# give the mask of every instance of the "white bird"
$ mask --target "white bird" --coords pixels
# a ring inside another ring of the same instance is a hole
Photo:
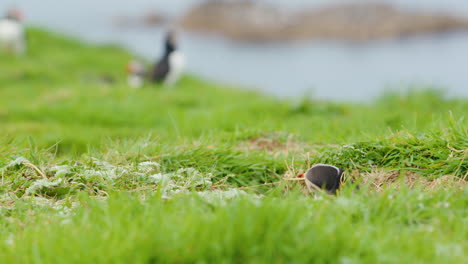
[[[25,53],[26,49],[25,31],[22,23],[23,17],[22,12],[16,9],[11,9],[13,10],[9,10],[4,18],[0,19],[0,47],[8,52],[11,52],[17,55],[22,55]]]

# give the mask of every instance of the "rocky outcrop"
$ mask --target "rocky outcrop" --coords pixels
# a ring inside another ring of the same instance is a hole
[[[295,12],[284,12],[278,8],[252,1],[234,1],[212,0],[204,2],[190,10],[180,21],[180,25],[188,31],[222,35],[236,40],[247,41],[288,41],[312,39],[332,39],[354,41],[365,41],[433,33],[437,33],[461,30],[468,30],[468,19],[436,12],[424,13],[413,11],[403,10],[387,4],[371,3],[352,3],[308,9]]]
[[[402,37],[433,33],[440,33],[458,30],[468,30],[468,20],[445,14],[439,13],[423,13],[399,9],[390,5],[384,4],[371,4],[349,4],[336,6],[332,6],[320,9],[304,11],[297,15],[296,25],[290,28],[291,32],[289,36],[292,38],[325,38],[364,41],[378,39]]]
[[[223,35],[238,40],[265,40],[275,40],[292,25],[292,16],[289,15],[274,7],[255,3],[248,1],[206,1],[188,12],[181,20],[180,24],[185,30],[207,33],[211,33]]]

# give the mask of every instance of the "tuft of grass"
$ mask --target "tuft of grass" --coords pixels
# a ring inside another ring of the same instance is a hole
[[[453,123],[449,129],[445,131],[435,131],[418,136],[407,133],[400,133],[389,138],[376,141],[361,142],[344,145],[336,149],[330,149],[322,153],[317,159],[318,161],[335,164],[347,168],[356,168],[369,171],[373,168],[388,168],[396,170],[410,170],[419,172],[426,175],[453,175],[466,179],[468,172],[468,132],[460,121],[457,123]]]

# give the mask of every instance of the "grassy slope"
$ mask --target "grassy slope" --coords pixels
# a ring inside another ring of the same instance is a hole
[[[300,186],[282,181],[283,177],[304,170],[310,163],[327,162],[342,166],[356,179],[366,181],[371,170],[387,183],[386,177],[416,173],[416,178],[436,178],[443,175],[466,177],[468,170],[467,151],[468,147],[467,120],[462,119],[468,111],[467,99],[447,99],[438,91],[412,91],[405,95],[387,94],[369,104],[332,103],[306,100],[287,102],[207,82],[188,76],[174,89],[148,87],[140,90],[129,90],[122,75],[123,66],[130,57],[126,52],[112,47],[91,47],[32,29],[30,33],[31,48],[28,58],[13,58],[1,55],[0,74],[0,167],[2,167],[0,225],[0,258],[1,262],[47,263],[82,262],[96,263],[228,261],[283,262],[354,263],[360,260],[371,263],[418,262],[431,263],[462,263],[467,256],[468,195],[463,182],[436,188],[397,189],[395,185],[374,187],[377,183],[364,183],[359,193],[346,189],[340,197],[315,200],[297,194]],[[189,166],[195,168],[203,175],[212,174],[213,187],[184,182],[184,192],[219,189],[267,183],[280,183],[279,187],[264,186],[246,189],[251,193],[266,194],[258,201],[250,195],[221,204],[207,202],[195,194],[177,195],[167,202],[158,198],[165,189],[146,176],[155,173],[170,173]],[[30,166],[8,164],[19,155],[25,157],[49,178],[50,182],[61,180],[58,184],[34,192],[28,191],[42,176]],[[145,172],[138,164],[144,161],[156,161],[162,166]],[[60,174],[53,169],[53,165],[69,165],[70,171]],[[110,168],[97,164],[96,158],[113,164]],[[108,196],[110,202],[102,203],[96,198]],[[66,214],[71,206],[73,214]],[[133,195],[122,195],[129,190]]]
[[[97,48],[34,31],[30,35],[30,54],[27,59],[2,58],[0,81],[0,120],[2,124],[2,134],[27,136],[33,134],[38,145],[48,147],[60,141],[59,148],[61,152],[84,152],[88,144],[96,146],[106,137],[129,139],[140,138],[149,135],[177,145],[182,141],[190,141],[201,138],[209,138],[211,143],[216,143],[256,136],[260,133],[278,131],[292,133],[311,144],[354,142],[387,135],[404,127],[406,131],[421,132],[447,125],[450,109],[456,120],[468,111],[468,103],[463,100],[446,101],[438,92],[411,92],[406,96],[388,95],[367,106],[361,105],[337,104],[315,101],[286,102],[201,81],[188,76],[174,89],[145,89],[136,91],[127,88],[123,74],[124,66],[131,56],[119,49],[107,47]],[[106,85],[101,78],[115,78],[116,84]]]

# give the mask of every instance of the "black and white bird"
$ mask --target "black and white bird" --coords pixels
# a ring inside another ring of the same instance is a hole
[[[24,28],[22,23],[23,19],[23,15],[21,11],[17,9],[12,9],[7,12],[5,17],[0,20],[0,48],[8,52],[13,53],[17,55],[23,55],[26,50],[26,44],[25,33]]]
[[[306,172],[304,176],[307,187],[311,190],[321,189],[331,194],[335,194],[340,187],[344,179],[343,170],[337,167],[331,165],[323,164],[315,164]]]
[[[185,69],[185,58],[183,53],[179,49],[175,33],[174,31],[170,31],[165,35],[164,46],[164,50],[163,55],[151,70],[147,71],[142,63],[137,61],[133,61],[128,64],[127,70],[129,73],[128,80],[128,84],[133,87],[137,88],[142,86],[145,80],[154,83],[158,83],[170,86],[174,85],[179,80]]]

